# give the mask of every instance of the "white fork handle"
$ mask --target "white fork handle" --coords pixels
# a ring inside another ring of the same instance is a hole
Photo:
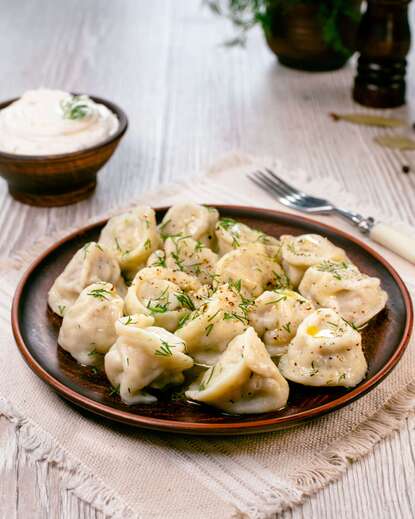
[[[415,264],[415,237],[409,236],[386,224],[380,222],[374,224],[369,233],[371,239],[378,243],[409,261]]]

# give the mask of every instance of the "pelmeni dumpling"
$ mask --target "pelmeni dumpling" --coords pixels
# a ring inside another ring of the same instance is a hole
[[[97,363],[100,354],[105,354],[116,340],[115,323],[123,314],[123,300],[117,293],[113,285],[109,283],[98,282],[90,285],[83,290],[76,301],[65,312],[58,338],[58,344],[72,355],[82,365],[93,365]]]
[[[314,302],[316,306],[332,308],[338,312],[343,318],[351,322],[358,327],[362,326],[384,308],[388,297],[386,292],[382,290],[379,279],[363,274],[351,263],[326,261],[311,267],[307,270],[299,286],[299,291]]]
[[[129,405],[140,403],[151,403],[157,401],[156,397],[147,393],[144,389],[148,387],[160,389],[169,384],[181,384],[184,380],[183,371],[193,366],[193,359],[184,353],[185,347],[183,341],[163,328],[152,326],[153,320],[150,316],[136,315],[131,315],[118,320],[115,325],[118,338],[105,357],[105,372],[112,386],[117,389],[123,402]]]
[[[119,266],[114,256],[104,247],[94,242],[89,242],[85,246],[78,250],[67,265],[64,270],[57,278],[49,291],[48,298],[48,303],[51,309],[58,315],[63,316],[66,311],[76,300],[84,288],[93,283],[100,281],[112,283],[116,287],[120,294],[125,293],[126,289],[124,282],[122,278]]]
[[[225,254],[218,262],[215,269],[217,282],[226,283],[230,281],[234,283],[237,282],[241,284],[241,291],[245,297],[257,297],[263,292],[268,289],[285,287],[289,284],[286,276],[279,265],[274,258],[268,255],[264,245],[257,243],[251,243],[233,250]]]
[[[258,337],[253,328],[249,327],[246,331],[232,340],[216,364],[208,369],[185,393],[187,398],[209,404],[230,413],[241,414],[262,413],[276,411],[284,407],[288,401],[289,388],[288,384],[272,361],[264,345]]]
[[[260,231],[253,229],[246,225],[231,218],[222,218],[217,222],[215,231],[217,239],[219,256],[222,256],[228,252],[243,245],[250,243],[259,243],[267,246],[274,247],[278,250],[280,246],[280,242],[275,238],[267,235]]]
[[[282,265],[293,287],[297,288],[307,268],[324,260],[343,261],[348,261],[347,257],[344,250],[332,244],[328,239],[316,234],[306,234],[295,237],[288,235],[281,236],[281,249]]]
[[[154,317],[156,325],[165,328],[170,331],[175,331],[181,318],[192,311],[196,308],[188,292],[199,290],[201,285],[197,279],[183,272],[176,272],[166,268],[160,267],[146,267],[138,272],[128,290],[125,302],[126,312],[130,314],[139,314],[150,315]]]
[[[121,269],[131,275],[144,266],[151,253],[160,247],[161,241],[157,228],[154,210],[149,207],[143,206],[138,206],[130,211],[111,218],[101,232],[99,243],[105,246],[114,253],[121,267]]]
[[[175,205],[170,208],[165,215],[159,227],[160,231],[163,236],[169,236],[181,234],[188,235],[194,239],[201,241],[204,245],[213,248],[215,240],[214,228],[219,217],[218,211],[214,208],[204,206],[196,204],[185,203]]]
[[[210,365],[214,364],[225,349],[230,340],[244,331],[248,324],[245,307],[241,298],[237,291],[232,289],[227,284],[218,288],[211,297],[194,312],[189,317],[181,328],[176,331],[176,335],[185,341],[187,352],[199,363]]]
[[[214,271],[218,258],[216,254],[199,240],[195,240],[187,235],[180,234],[176,236],[168,237],[165,241],[164,245],[165,257],[165,261],[167,268],[182,271],[198,278],[202,284],[212,283],[214,276]]]
[[[287,352],[289,343],[295,335],[299,325],[304,319],[314,311],[314,305],[309,301],[296,292],[286,289],[279,289],[281,290],[267,291],[262,294],[255,300],[254,305],[250,308],[248,316],[249,321],[263,341],[268,351],[271,356],[280,356]]]
[[[304,385],[315,386],[335,386],[354,387],[364,378],[367,370],[367,363],[362,349],[360,333],[351,326],[334,310],[325,308],[317,310],[309,316],[300,324],[295,337],[290,344],[287,353],[281,357],[278,367],[285,378]]]

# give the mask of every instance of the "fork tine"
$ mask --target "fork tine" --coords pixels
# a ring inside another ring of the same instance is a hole
[[[274,180],[291,192],[291,194],[298,194],[302,196],[302,197],[307,196],[307,194],[297,189],[293,186],[289,184],[271,170],[269,168],[265,168],[265,170],[268,174],[272,176]]]
[[[247,175],[250,180],[263,190],[264,190],[270,194],[275,198],[282,204],[288,207],[295,207],[295,204],[288,200],[284,194],[280,194],[278,190],[276,189],[274,185],[270,184],[265,180],[257,176],[253,173]]]
[[[297,194],[288,190],[283,186],[277,183],[272,179],[267,176],[264,172],[258,170],[257,174],[267,185],[269,189],[273,190],[281,197],[286,198],[294,203],[297,201],[302,201],[303,197],[299,194]]]

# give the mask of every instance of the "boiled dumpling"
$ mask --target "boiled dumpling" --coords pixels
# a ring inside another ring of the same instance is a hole
[[[86,365],[93,365],[97,363],[100,355],[105,354],[116,340],[115,323],[123,314],[123,301],[114,288],[112,284],[99,282],[89,285],[81,293],[76,301],[65,312],[58,338],[58,344],[67,351],[80,363]]]
[[[367,366],[361,343],[361,335],[334,310],[325,308],[317,310],[305,319],[298,328],[296,336],[289,345],[287,354],[282,356],[278,366],[284,377],[291,381],[310,386],[335,386],[354,387],[365,377]]]
[[[189,236],[195,240],[200,240],[205,246],[214,247],[215,237],[214,231],[216,223],[219,217],[218,211],[214,208],[204,206],[196,204],[185,203],[175,205],[170,208],[165,215],[159,227],[161,233],[164,237],[181,234]]]
[[[191,314],[182,327],[176,331],[176,335],[185,341],[188,353],[199,363],[210,365],[214,364],[225,349],[230,340],[244,331],[248,324],[246,313],[246,309],[239,293],[227,285],[223,285],[218,288],[210,298]]]
[[[268,351],[271,356],[280,356],[287,352],[289,343],[296,333],[298,327],[303,320],[314,311],[314,307],[312,303],[296,292],[286,289],[279,289],[281,290],[266,291],[257,298],[248,315],[249,321],[263,341]]]
[[[351,263],[326,261],[311,267],[307,270],[298,289],[304,296],[309,298],[318,306],[332,308],[338,312],[345,319],[351,322],[358,327],[362,326],[384,308],[387,300],[387,293],[380,287],[380,280],[362,273]]]
[[[170,331],[176,330],[181,318],[196,309],[189,292],[198,290],[200,286],[199,280],[183,272],[175,272],[169,269],[161,267],[148,267],[139,271],[136,275],[131,285],[128,289],[127,295],[125,300],[126,312],[130,314],[140,314],[151,315],[154,317],[156,325],[165,328]]]
[[[222,283],[241,283],[241,291],[245,297],[256,297],[266,290],[276,288],[287,287],[288,282],[287,278],[275,258],[268,255],[264,245],[257,243],[252,243],[240,247],[229,252],[222,257],[218,262],[216,266],[216,281]]]
[[[277,251],[281,243],[275,238],[267,235],[260,231],[253,229],[246,225],[231,218],[221,218],[216,225],[216,229],[215,229],[218,245],[219,256],[222,256],[231,250],[250,243],[259,243],[268,246],[275,247]]]
[[[89,285],[99,281],[113,283],[122,295],[126,289],[121,275],[119,266],[113,255],[104,247],[94,242],[89,242],[85,246],[78,250],[67,265],[62,273],[57,278],[49,291],[48,298],[48,303],[51,309],[58,315],[63,316],[65,312],[76,300],[84,288]]]
[[[183,371],[193,366],[193,360],[184,353],[185,346],[183,341],[163,328],[152,326],[153,318],[148,316],[140,315],[132,315],[122,318],[116,322],[117,339],[115,343],[105,356],[105,372],[110,382],[119,394],[123,402],[129,405],[139,403],[151,403],[157,401],[156,397],[146,392],[145,388],[150,387],[160,389],[169,384],[181,384],[184,380]]]
[[[216,254],[199,240],[195,240],[188,236],[184,235],[179,235],[166,238],[164,243],[165,261],[167,268],[174,270],[179,270],[196,277],[204,284],[210,283],[211,284],[214,278],[214,270],[218,258]]]
[[[343,261],[348,261],[344,250],[332,244],[328,239],[316,234],[305,234],[296,237],[287,235],[281,236],[281,247],[282,265],[290,280],[293,287],[297,288],[307,268],[324,260]]]
[[[246,331],[232,340],[216,364],[208,369],[186,392],[186,396],[190,399],[206,403],[230,413],[241,414],[270,412],[279,410],[286,405],[289,392],[288,384],[272,361],[265,347],[251,326]]]
[[[144,266],[151,253],[160,247],[161,241],[157,228],[154,210],[149,207],[143,206],[139,206],[126,213],[111,218],[101,232],[99,243],[105,245],[116,257],[121,267],[130,277],[138,270]]]

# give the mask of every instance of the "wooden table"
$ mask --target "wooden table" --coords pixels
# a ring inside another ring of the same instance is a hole
[[[270,154],[282,158],[289,167],[304,167],[313,175],[334,177],[347,189],[376,204],[383,211],[415,225],[415,165],[410,154],[386,151],[375,145],[372,139],[378,130],[330,122],[329,111],[348,112],[359,108],[351,103],[350,92],[354,70],[352,65],[336,73],[306,74],[281,67],[265,46],[259,31],[252,34],[246,50],[222,48],[221,42],[233,34],[230,26],[202,9],[198,0],[64,0],[0,0],[0,60],[1,66],[0,99],[13,97],[30,88],[45,86],[95,94],[110,98],[125,108],[131,120],[128,134],[111,162],[102,173],[96,193],[89,201],[64,208],[46,210],[20,205],[8,196],[5,183],[0,180],[0,258],[59,228],[83,222],[87,218],[128,202],[137,194],[174,179],[191,175],[223,153],[236,148],[259,154]],[[415,420],[409,420],[403,429],[381,444],[366,458],[355,464],[340,481],[331,485],[286,516],[316,518],[349,517],[412,517],[415,509]],[[0,517],[5,518],[101,518],[102,514],[59,489],[59,470],[43,463],[32,465],[17,446],[18,430],[4,419],[0,419],[0,448],[12,453],[13,464],[0,468]],[[412,120],[409,106],[396,112]],[[403,164],[409,164],[412,171],[407,176],[400,171]],[[409,84],[409,99],[414,99],[415,81]]]

